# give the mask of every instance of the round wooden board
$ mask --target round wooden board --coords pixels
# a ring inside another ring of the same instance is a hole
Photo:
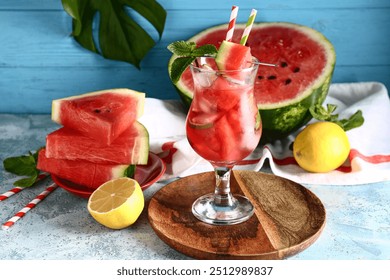
[[[231,186],[232,192],[246,195],[255,204],[255,214],[247,221],[238,225],[224,226],[218,226],[205,224],[194,217],[191,211],[191,207],[194,200],[203,194],[213,192],[214,188],[214,172],[208,172],[189,176],[175,181],[165,186],[152,197],[148,207],[148,215],[151,226],[159,237],[171,247],[184,254],[197,259],[282,259],[301,252],[315,242],[324,228],[326,216],[325,208],[319,199],[311,192],[301,185],[286,179],[269,174],[258,172],[237,170],[233,172]]]

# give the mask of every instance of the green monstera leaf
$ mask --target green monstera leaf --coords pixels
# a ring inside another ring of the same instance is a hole
[[[63,9],[73,18],[73,30],[72,34],[77,42],[85,48],[99,54],[108,59],[124,61],[134,65],[140,69],[140,63],[144,57],[156,43],[151,34],[153,32],[147,32],[135,18],[139,15],[153,26],[161,39],[164,28],[166,17],[166,11],[159,3],[153,0],[62,0]],[[97,15],[99,29],[97,39],[94,38],[94,26]]]

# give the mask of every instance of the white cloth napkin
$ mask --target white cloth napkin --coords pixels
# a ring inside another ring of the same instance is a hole
[[[337,111],[342,119],[348,117],[359,109],[362,110],[365,121],[361,127],[347,131],[351,146],[351,152],[349,158],[343,166],[337,170],[326,173],[311,173],[304,170],[296,164],[289,146],[294,140],[296,134],[282,141],[278,141],[258,147],[253,154],[234,168],[260,171],[264,167],[264,163],[268,158],[270,168],[274,174],[303,184],[351,185],[377,182],[390,180],[390,102],[387,90],[383,84],[375,82],[367,82],[363,83],[332,84],[324,104],[334,104],[338,106]],[[140,118],[140,122],[144,124],[150,133],[150,150],[160,156],[168,166],[164,179],[175,177],[182,177],[201,172],[212,171],[211,165],[200,157],[193,151],[186,138],[185,127],[186,113],[180,101],[176,100],[165,101],[157,99],[147,98],[144,115]]]

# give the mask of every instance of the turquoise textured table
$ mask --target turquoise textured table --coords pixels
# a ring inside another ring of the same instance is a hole
[[[58,188],[43,201],[30,211],[12,227],[7,230],[0,230],[0,260],[29,260],[33,259],[44,260],[113,260],[188,259],[186,256],[172,249],[157,237],[148,221],[146,208],[138,220],[132,227],[121,230],[112,230],[104,227],[93,220],[86,208],[87,201]],[[290,258],[294,260],[336,260],[379,259],[386,260],[390,259],[390,181],[380,183],[350,186],[332,186],[314,185],[306,186],[320,198],[327,210],[327,220],[325,228],[317,241],[303,252]],[[6,157],[21,155],[45,145],[45,135],[57,128],[48,114],[28,115],[0,114],[0,160],[3,161]],[[49,179],[36,186],[25,190],[0,203],[0,220],[2,224],[23,207],[51,183]],[[6,171],[0,166],[0,193],[7,191],[15,180],[15,176]],[[146,202],[150,200],[154,193],[164,186],[167,182],[157,182],[145,191]]]

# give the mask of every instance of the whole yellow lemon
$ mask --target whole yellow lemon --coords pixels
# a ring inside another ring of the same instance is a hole
[[[342,165],[348,157],[350,150],[350,144],[346,133],[340,126],[334,123],[325,121],[323,122],[317,122],[309,125],[302,130],[297,136],[293,145],[293,155],[300,167],[310,172],[323,173],[331,171]]]

